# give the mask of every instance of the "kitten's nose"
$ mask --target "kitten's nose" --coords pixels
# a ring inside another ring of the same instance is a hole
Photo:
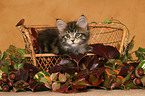
[[[74,40],[70,40],[73,42],[74,44]]]

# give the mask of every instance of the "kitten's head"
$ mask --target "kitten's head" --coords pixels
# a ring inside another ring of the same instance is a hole
[[[66,23],[61,20],[57,20],[57,27],[59,31],[59,38],[63,44],[74,47],[82,44],[87,44],[89,37],[89,29],[87,25],[87,22],[85,16],[82,15],[78,20],[79,21],[70,22]]]

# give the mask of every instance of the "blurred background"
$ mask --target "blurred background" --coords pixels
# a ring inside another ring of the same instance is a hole
[[[145,0],[0,0],[0,50],[2,51],[6,50],[9,46],[10,45],[14,45],[19,48],[24,48],[24,43],[23,38],[21,34],[17,29],[15,26],[20,19],[24,18],[25,20],[25,25],[55,25],[56,23],[56,19],[58,18],[64,20],[65,22],[77,20],[80,16],[80,15],[84,14],[86,16],[88,23],[90,23],[94,21],[97,22],[102,22],[104,19],[113,17],[114,18],[119,20],[127,26],[130,32],[130,40],[135,34],[135,46],[133,50],[137,50],[139,46],[140,47],[144,47],[145,49],[145,29],[144,31],[145,25]]]

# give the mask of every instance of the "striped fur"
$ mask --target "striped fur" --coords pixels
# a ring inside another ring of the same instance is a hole
[[[78,21],[76,21],[65,23],[61,20],[57,20],[57,28],[59,29],[53,30],[53,36],[52,38],[51,32],[52,34],[52,30],[49,29],[45,30],[39,34],[37,39],[39,43],[41,40],[40,49],[41,49],[40,52],[45,53],[45,52],[49,52],[57,54],[61,54],[68,53],[74,54],[76,55],[80,53],[84,53],[88,51],[88,42],[90,34],[89,33],[89,27],[88,29],[86,18],[83,16],[81,16]]]

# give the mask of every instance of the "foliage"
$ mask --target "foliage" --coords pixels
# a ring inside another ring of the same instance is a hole
[[[24,58],[25,50],[24,49],[16,48],[15,46],[11,45],[10,45],[8,49],[2,53],[1,51],[0,54],[0,65],[1,69],[3,72],[8,73],[9,71],[13,71],[18,70],[18,69],[23,67],[23,63],[25,62]]]
[[[145,86],[145,60],[144,62],[145,54],[145,49],[140,47],[138,50],[131,52],[132,49],[134,45],[134,36],[131,41],[128,44],[123,50],[126,50],[124,54],[120,56],[120,54],[116,48],[111,46],[100,44],[96,44],[90,45],[90,49],[91,49],[88,53],[75,55],[71,54],[65,54],[62,56],[68,58],[62,60],[57,64],[50,68],[48,72],[40,70],[39,68],[33,65],[26,63],[25,64],[24,55],[24,50],[22,49],[16,48],[15,46],[11,45],[7,50],[2,53],[1,51],[0,53],[0,70],[0,80],[2,80],[2,73],[4,72],[9,74],[9,76],[11,72],[15,72],[16,76],[12,90],[16,92],[22,91],[33,90],[31,91],[51,90],[59,92],[63,92],[68,93],[81,91],[90,87],[101,88],[108,90],[112,90],[117,88],[124,89],[144,88]],[[132,59],[132,54],[134,54],[138,57],[137,61]],[[143,75],[138,75],[142,73],[137,73],[140,67],[143,71]],[[131,75],[135,75],[135,78],[132,79]],[[140,82],[136,82],[136,79],[140,80]],[[132,70],[129,68],[133,66]],[[92,55],[87,55],[89,54],[94,54]],[[108,22],[110,21],[105,21]]]

